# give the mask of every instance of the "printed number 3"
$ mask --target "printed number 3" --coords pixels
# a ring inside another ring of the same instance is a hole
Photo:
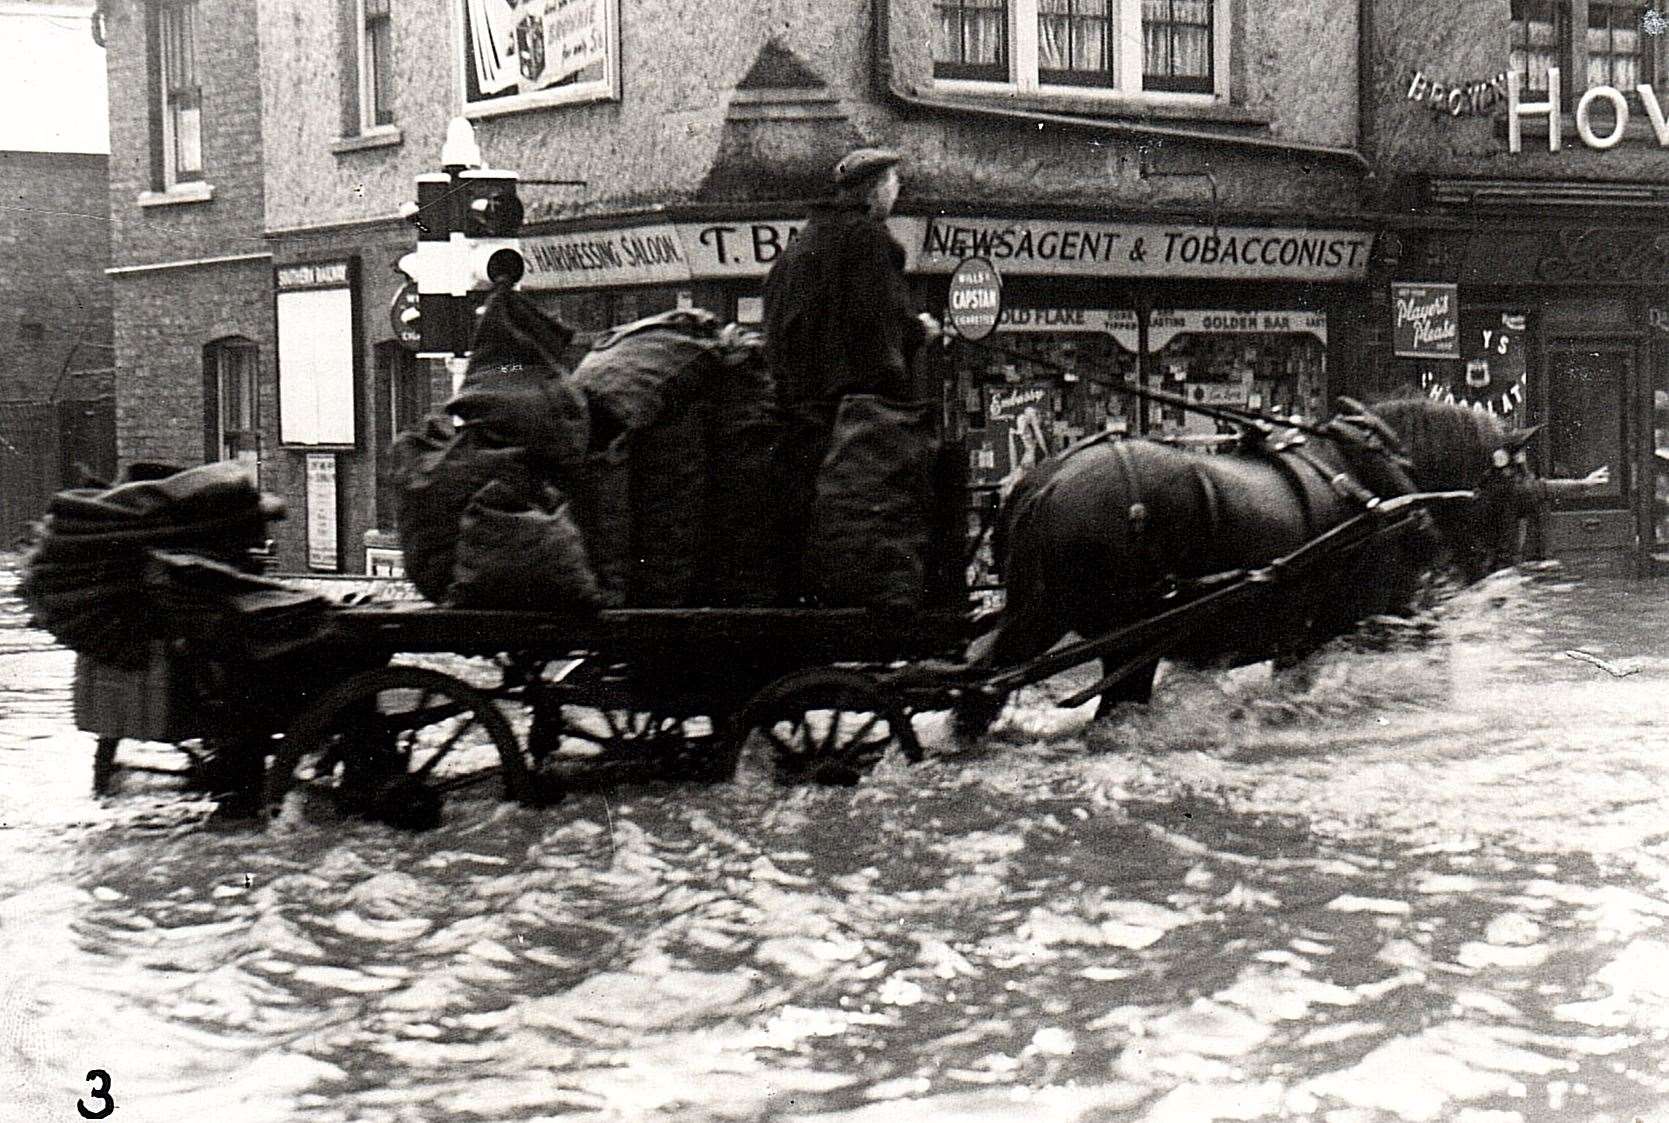
[[[116,1104],[110,1094],[111,1078],[105,1070],[96,1069],[86,1073],[85,1079],[94,1085],[90,1096],[97,1101],[102,1101],[102,1106],[97,1110],[91,1110],[78,1098],[77,1109],[81,1117],[88,1119],[103,1119],[111,1115]]]

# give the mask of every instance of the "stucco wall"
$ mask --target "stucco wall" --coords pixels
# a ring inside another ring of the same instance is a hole
[[[621,100],[532,110],[477,120],[477,135],[487,162],[536,178],[584,178],[585,189],[527,187],[524,193],[534,217],[563,217],[690,200],[702,195],[720,158],[757,163],[762,195],[778,175],[788,197],[804,194],[789,176],[857,139],[901,144],[913,152],[906,193],[979,202],[1061,202],[1121,208],[1212,205],[1207,170],[1218,177],[1218,206],[1251,210],[1348,210],[1354,206],[1357,173],[1342,161],[1171,140],[1145,143],[1091,134],[900,112],[876,93],[872,0],[733,0],[698,7],[672,0],[622,0]],[[447,119],[457,112],[457,0],[414,0],[395,9],[398,145],[332,153],[341,131],[339,51],[343,5],[315,0],[271,0],[260,5],[269,231],[384,218],[413,196],[413,176],[435,169]],[[1313,5],[1301,0],[1234,0],[1236,96],[1258,121],[1233,127],[1250,136],[1347,147],[1356,136],[1356,5]],[[769,40],[786,46],[823,80],[848,120],[763,124],[725,123],[734,89]],[[919,86],[928,58],[929,0],[873,0],[886,4],[893,70]]]
[[[1376,6],[1374,83],[1377,111],[1373,124],[1381,166],[1390,188],[1407,192],[1410,178],[1425,175],[1549,179],[1662,180],[1669,171],[1669,153],[1647,135],[1630,136],[1614,149],[1599,151],[1584,147],[1568,117],[1562,129],[1563,147],[1558,153],[1548,153],[1545,126],[1526,124],[1523,151],[1511,154],[1503,127],[1495,118],[1504,116],[1504,103],[1489,117],[1453,117],[1406,98],[1416,69],[1447,85],[1487,79],[1509,66],[1509,0],[1382,0]],[[1660,99],[1669,100],[1669,89],[1658,89]],[[1585,87],[1585,80],[1577,77],[1577,92]],[[1630,126],[1644,126],[1638,118]]]

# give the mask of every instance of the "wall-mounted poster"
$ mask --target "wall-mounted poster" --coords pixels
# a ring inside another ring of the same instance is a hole
[[[307,514],[306,533],[308,566],[311,570],[335,572],[340,568],[338,531],[339,525],[339,504],[335,455],[330,453],[309,453],[306,457],[306,500]]]
[[[460,0],[463,91],[466,115],[475,116],[565,102],[618,98],[618,0]]]
[[[1396,357],[1451,359],[1460,358],[1458,285],[1445,283],[1394,283],[1392,287],[1392,326],[1393,352]]]
[[[1033,382],[985,387],[984,392],[984,428],[970,434],[970,482],[976,486],[997,484],[1017,468],[1029,466],[1048,456],[1059,442],[1051,437],[1055,412],[1055,389],[1052,383]]]
[[[356,310],[354,301],[355,263],[352,259],[282,265],[275,269],[280,444],[285,446],[351,448],[356,444]]]

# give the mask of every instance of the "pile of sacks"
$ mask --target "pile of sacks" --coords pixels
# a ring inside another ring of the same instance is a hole
[[[623,605],[652,607],[769,605],[781,596],[771,464],[780,433],[771,384],[757,339],[701,310],[678,310],[625,325],[603,335],[570,373],[560,359],[572,335],[514,290],[501,289],[489,297],[463,384],[442,416],[396,438],[396,461],[401,496],[399,522],[407,575],[426,598],[460,607],[581,611]]]
[[[25,559],[19,592],[35,623],[70,648],[114,668],[136,669],[147,663],[156,633],[155,606],[143,582],[152,551],[163,549],[191,553],[236,566],[249,565],[249,550],[266,543],[268,520],[283,517],[282,500],[260,494],[245,468],[234,462],[219,462],[186,469],[147,463],[135,464],[114,486],[93,486],[60,491],[50,502],[37,541]]]

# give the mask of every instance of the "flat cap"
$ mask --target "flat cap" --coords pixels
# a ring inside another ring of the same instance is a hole
[[[836,164],[833,175],[835,186],[846,187],[856,183],[869,176],[901,163],[903,154],[893,148],[863,147],[851,151]]]

